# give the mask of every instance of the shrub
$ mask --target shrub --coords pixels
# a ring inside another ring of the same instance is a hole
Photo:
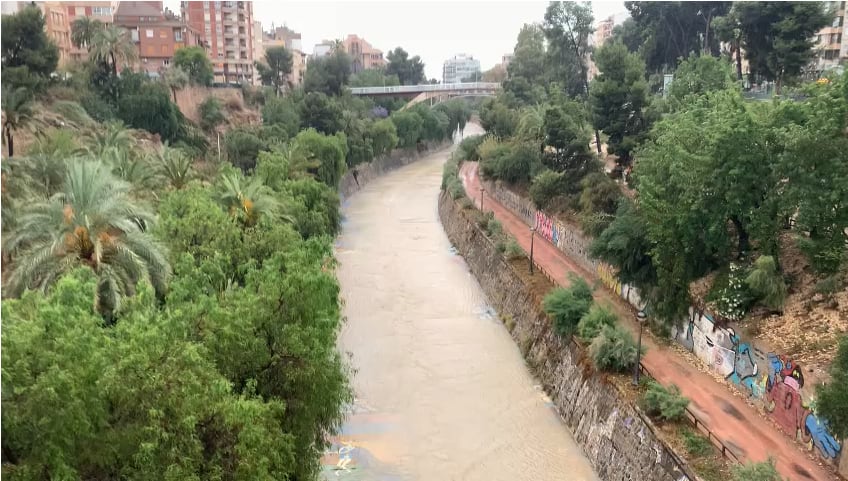
[[[261,111],[263,124],[268,125],[281,125],[285,131],[288,138],[292,138],[297,134],[300,124],[300,119],[295,106],[289,99],[273,98],[264,104]]]
[[[503,229],[502,224],[497,220],[491,217],[487,223],[485,229],[488,235],[493,238],[497,238],[503,234]]]
[[[813,289],[815,293],[823,295],[825,298],[829,298],[839,290],[841,284],[840,279],[838,275],[831,275],[817,282]]]
[[[686,449],[689,454],[695,457],[703,457],[709,455],[713,449],[712,445],[708,439],[700,435],[700,434],[689,429],[682,429],[681,434]]]
[[[448,191],[452,198],[456,200],[464,197],[465,193],[464,189],[461,183],[458,179],[454,179],[449,183],[448,187]]]
[[[547,170],[533,178],[529,191],[530,198],[537,208],[543,209],[547,207],[553,199],[560,194],[561,187],[564,174],[555,172],[550,170]]]
[[[372,141],[372,145],[373,153],[375,157],[389,153],[397,146],[399,141],[396,127],[392,121],[388,119],[382,119],[369,124],[368,135]]]
[[[251,170],[255,167],[257,158],[259,151],[264,149],[265,145],[259,137],[249,131],[241,130],[234,130],[227,133],[225,139],[225,143],[228,159],[234,165],[240,168],[245,172]]]
[[[299,132],[293,141],[297,147],[303,149],[309,158],[320,160],[320,164],[313,172],[318,180],[333,188],[337,188],[346,169],[345,158],[347,154],[346,138],[342,132],[336,135],[323,135],[312,128]]]
[[[589,310],[592,303],[592,289],[583,279],[571,274],[569,277],[571,285],[567,288],[555,288],[544,297],[543,307],[547,315],[552,319],[556,332],[561,336],[567,338],[571,336],[580,320]]]
[[[491,212],[484,212],[479,216],[478,221],[478,226],[483,229],[487,229],[488,224],[490,220],[494,219],[494,213],[490,211]]]
[[[715,281],[711,290],[706,299],[715,303],[716,309],[718,314],[732,321],[737,321],[742,319],[750,306],[753,297],[744,281],[746,274],[743,267],[735,263],[731,263],[727,274],[718,276]]]
[[[848,336],[843,335],[840,340],[838,350],[829,370],[831,379],[829,383],[820,384],[816,387],[817,405],[817,415],[822,419],[817,427],[826,422],[828,431],[839,439],[848,439]]]
[[[399,146],[405,148],[414,147],[423,134],[423,119],[414,111],[401,111],[393,113],[390,117],[391,121],[394,123]]]
[[[458,165],[455,159],[451,158],[444,164],[441,188],[444,189],[448,186],[451,179],[458,179],[458,172],[459,170]]]
[[[457,150],[460,154],[461,160],[468,160],[475,161],[480,159],[477,151],[479,145],[487,138],[482,135],[473,135],[465,138],[461,141]]]
[[[94,121],[84,108],[77,102],[60,100],[55,102],[53,105],[53,110],[63,116],[65,120],[74,124],[79,127],[85,127],[93,125]]]
[[[115,119],[116,115],[115,108],[101,96],[91,92],[89,92],[81,97],[80,102],[82,106],[91,118],[102,123]]]
[[[123,95],[118,102],[117,116],[129,127],[145,130],[160,135],[161,139],[171,141],[176,139],[179,129],[179,123],[176,106],[172,103],[168,91],[163,87],[149,84],[142,86],[138,94]]]
[[[603,371],[612,372],[625,372],[633,368],[636,360],[637,346],[630,332],[619,326],[605,326],[591,344],[589,348],[590,355],[596,368]]]
[[[580,320],[577,326],[577,335],[581,338],[587,341],[593,339],[599,334],[603,327],[617,324],[617,316],[612,312],[608,306],[603,306],[595,304],[590,309]]]
[[[225,104],[229,111],[240,112],[243,110],[243,103],[240,97],[235,96],[231,96],[226,99]]]
[[[226,120],[221,108],[221,103],[216,97],[208,97],[198,105],[198,113],[200,120],[200,127],[206,131],[214,130],[215,128]]]
[[[689,403],[689,400],[681,395],[678,387],[673,384],[666,388],[656,381],[651,381],[648,386],[643,398],[644,407],[649,415],[669,421],[673,421],[681,419],[685,415],[685,410]]]
[[[776,469],[774,459],[770,458],[766,461],[757,463],[747,463],[743,465],[737,465],[732,468],[732,477],[734,481],[783,481]]]
[[[797,244],[800,249],[808,258],[812,267],[817,272],[825,274],[831,274],[836,273],[845,262],[848,261],[848,256],[844,241],[844,235],[841,235],[838,229],[834,229],[834,232],[827,236],[816,238],[811,238],[799,236],[797,240]]]
[[[755,262],[753,268],[745,279],[745,283],[754,295],[761,300],[764,305],[774,310],[782,310],[786,297],[786,286],[777,268],[774,258],[771,256],[760,256]]]
[[[510,238],[506,243],[505,254],[507,259],[511,260],[524,257],[525,253],[523,250],[514,238]]]

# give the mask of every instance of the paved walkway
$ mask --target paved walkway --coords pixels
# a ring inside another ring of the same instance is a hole
[[[659,346],[648,336],[643,336],[643,343],[649,349],[642,359],[643,366],[662,384],[676,384],[690,401],[690,409],[706,427],[729,448],[741,461],[764,461],[770,456],[774,458],[781,475],[790,480],[812,480],[821,481],[838,479],[792,441],[747,403],[713,378],[689,363],[692,362],[670,349]],[[584,269],[545,239],[538,237],[534,245],[534,260],[540,265],[561,285],[568,285],[568,274],[573,272],[594,283],[596,277]],[[530,229],[524,221],[492,197],[485,196],[483,206],[485,211],[493,211],[495,216],[525,251],[530,252]],[[595,300],[610,305],[631,332],[637,329],[638,323],[629,308],[621,298],[600,287],[594,293]],[[480,207],[480,183],[477,173],[477,163],[466,162],[461,167],[460,174],[465,190],[474,201],[476,208]]]

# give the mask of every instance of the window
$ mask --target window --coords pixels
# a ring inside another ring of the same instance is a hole
[[[151,29],[146,29],[146,38],[153,38],[153,30]]]
[[[182,33],[180,30],[174,30],[174,40],[177,42],[183,42],[183,38]]]
[[[112,11],[111,12],[111,7],[92,7],[92,14],[95,15],[102,16],[111,15]]]
[[[163,60],[163,66],[169,66],[170,64],[170,59],[166,59],[168,58],[164,59]]]
[[[131,30],[131,37],[133,42],[139,42],[139,31],[137,30]]]

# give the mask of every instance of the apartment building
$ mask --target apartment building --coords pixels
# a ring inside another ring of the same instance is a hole
[[[351,56],[352,60],[351,67],[352,73],[357,73],[363,70],[379,68],[385,66],[385,62],[382,51],[373,47],[370,43],[354,34],[349,34],[343,42],[344,50]]]
[[[257,59],[254,52],[254,23],[252,1],[181,1],[181,8],[183,19],[189,26],[200,32],[208,48],[208,52],[214,68],[215,81],[221,83],[255,82],[254,61]]]
[[[443,65],[443,84],[460,83],[464,79],[475,76],[480,73],[480,61],[469,55],[463,54],[459,54],[445,61]]]
[[[826,70],[848,63],[848,24],[845,19],[846,13],[846,1],[832,1],[827,4],[835,13],[832,24],[822,29],[817,35],[816,42],[817,56],[814,65],[815,69],[820,72]]]
[[[285,48],[290,51],[303,51],[302,44],[302,37],[300,33],[294,31],[286,26],[278,27],[274,28],[272,24],[271,32],[266,37],[282,43]]]
[[[329,40],[324,40],[320,43],[314,45],[313,50],[312,57],[321,57],[329,55],[333,50],[334,46],[334,42]]]
[[[130,31],[131,37],[138,50],[138,60],[134,66],[136,70],[145,72],[149,75],[155,77],[171,65],[175,51],[182,47],[203,45],[203,39],[199,31],[184,23],[174,13],[167,9],[163,11],[163,2],[149,1],[121,1],[113,14],[113,23]]]

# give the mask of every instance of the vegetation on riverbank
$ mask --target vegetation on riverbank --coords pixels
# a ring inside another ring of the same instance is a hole
[[[131,55],[126,31],[94,24],[91,36],[75,27],[77,42],[89,46],[92,61],[77,66],[69,80],[51,77],[57,63],[38,8],[3,17],[4,144],[9,154],[3,163],[3,437],[3,475],[13,479],[90,479],[123,478],[178,479],[315,479],[327,440],[343,423],[343,407],[352,400],[348,368],[335,346],[342,319],[332,242],[340,227],[339,181],[347,169],[392,151],[399,143],[412,148],[425,141],[447,139],[468,117],[463,109],[417,107],[403,114],[404,122],[368,100],[296,89],[279,98],[280,84],[256,98],[239,99],[232,109],[254,101],[263,104],[263,125],[244,125],[222,111],[232,108],[212,99],[199,105],[200,127],[184,117],[173,102],[183,84],[208,82],[206,55],[180,55],[188,76],[168,71],[160,82],[120,67]],[[216,132],[224,133],[221,155],[209,145]],[[351,61],[343,52],[335,53],[341,66]]]

